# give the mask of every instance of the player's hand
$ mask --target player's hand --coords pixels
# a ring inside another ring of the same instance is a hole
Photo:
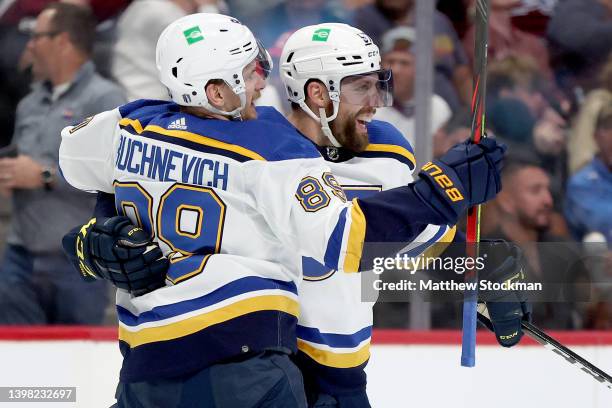
[[[485,202],[494,198],[501,189],[501,180],[500,173],[506,146],[498,143],[492,138],[483,138],[481,143],[477,144],[467,141],[455,145],[443,156],[424,165],[419,174],[420,179],[414,184],[416,192],[424,202],[427,202],[452,224],[468,207]]]
[[[165,285],[165,278],[169,263],[162,253],[157,243],[152,241],[148,234],[140,228],[132,224],[129,218],[122,216],[117,217],[93,219],[88,223],[71,231],[63,239],[64,250],[71,259],[85,280],[103,279],[109,281],[118,288],[126,290],[136,296],[147,293]]]
[[[511,347],[518,344],[523,334],[521,324],[522,320],[531,321],[531,306],[528,302],[524,291],[518,290],[501,290],[479,291],[480,300],[485,302],[489,317],[493,325],[496,338],[499,344],[505,347]],[[522,252],[516,245],[500,240],[495,241],[483,240],[480,246],[480,255],[485,261],[485,270],[479,273],[479,279],[497,283],[517,283],[525,281]]]
[[[468,140],[454,146],[438,160],[444,165],[451,168],[457,175],[466,194],[469,206],[480,204],[493,199],[501,189],[501,180],[500,176],[504,155],[507,148],[505,144],[499,143],[493,138],[484,137],[478,145]]]

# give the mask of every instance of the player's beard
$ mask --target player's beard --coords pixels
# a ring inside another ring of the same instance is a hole
[[[337,119],[330,123],[330,128],[334,136],[343,147],[351,151],[358,153],[363,152],[367,147],[369,143],[369,139],[367,131],[363,132],[358,131],[356,127],[357,117],[364,114],[375,112],[373,108],[369,107],[367,108],[363,108],[356,113],[348,116],[344,121],[338,123]]]

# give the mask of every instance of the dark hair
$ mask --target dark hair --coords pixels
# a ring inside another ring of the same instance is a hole
[[[225,83],[226,82],[222,79],[210,79],[205,85],[205,89],[208,85],[212,84],[217,85],[221,85]]]
[[[43,11],[52,10],[56,12],[52,15],[51,23],[52,29],[59,32],[65,32],[68,34],[70,41],[76,49],[89,56],[92,52],[96,31],[96,21],[91,11],[88,7],[67,3],[51,3],[44,8]]]
[[[513,151],[506,157],[502,171],[502,179],[507,179],[522,169],[530,167],[534,167],[542,169],[541,161],[534,152],[526,148],[519,148],[513,147]]]

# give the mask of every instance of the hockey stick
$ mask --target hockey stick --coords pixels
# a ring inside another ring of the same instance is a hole
[[[612,376],[611,376],[588,361],[547,334],[536,326],[524,320],[521,324],[524,332],[530,337],[547,348],[563,358],[568,362],[590,375],[599,382],[605,384],[608,388],[612,389]],[[481,303],[478,308],[478,321],[491,331],[494,331],[492,323],[486,313],[486,307]]]
[[[473,96],[471,109],[472,113],[471,136],[474,143],[479,143],[484,134],[485,119],[484,114],[486,83],[486,67],[487,57],[489,0],[477,0],[475,6],[475,33],[474,84]],[[465,367],[475,367],[475,358],[477,307],[476,293],[470,292],[465,295],[463,306],[462,346],[461,365]],[[470,243],[478,243],[480,239],[480,205],[468,209],[466,238],[468,243],[467,248],[467,256],[474,258],[478,255],[478,246],[470,245]],[[466,276],[466,281],[477,281],[476,271],[472,270]]]

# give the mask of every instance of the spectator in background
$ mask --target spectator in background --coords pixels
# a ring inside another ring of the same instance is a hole
[[[533,57],[528,55],[509,55],[490,63],[487,72],[487,89],[489,96],[493,101],[500,98],[515,98],[521,100],[529,109],[533,117],[537,119],[541,117],[549,106],[549,104],[545,96],[545,83],[540,72],[539,66]]]
[[[583,167],[590,162],[597,151],[594,135],[598,115],[602,108],[606,106],[612,105],[612,53],[607,62],[602,69],[598,88],[588,93],[579,111],[574,120],[568,143],[568,169],[570,174],[574,174]]]
[[[554,201],[560,211],[567,177],[567,169],[566,165],[567,123],[560,112],[564,103],[555,97],[554,90],[546,84],[538,66],[534,59],[526,55],[509,55],[491,63],[487,80],[488,94],[487,105],[490,125],[497,135],[508,139],[523,148],[535,150],[539,156],[540,164],[551,176],[551,189]]]
[[[102,284],[87,284],[76,274],[61,250],[61,239],[66,230],[87,220],[92,212],[95,197],[75,190],[63,180],[57,167],[60,132],[64,127],[82,120],[89,115],[114,108],[125,101],[119,88],[96,74],[90,58],[95,31],[95,22],[90,12],[83,7],[62,3],[54,3],[47,6],[39,15],[27,47],[32,57],[33,71],[41,81],[34,85],[31,92],[18,104],[13,142],[20,149],[18,158],[0,158],[0,192],[4,197],[12,196],[13,212],[5,254],[0,266],[0,324],[38,324],[53,323],[76,324],[95,324],[101,322],[107,300],[106,287]]]
[[[548,22],[555,6],[559,0],[520,0],[521,4],[512,10],[513,20],[513,24],[521,30],[535,35],[539,37],[545,37]]]
[[[168,91],[159,81],[155,58],[155,50],[158,37],[169,24],[182,16],[200,11],[211,12],[219,11],[214,0],[134,0],[125,10],[118,21],[117,34],[117,41],[114,48],[113,60],[111,69],[113,77],[123,88],[129,101],[140,99],[168,99]]]
[[[535,120],[528,107],[525,103],[515,98],[507,97],[498,99],[491,98],[487,103],[487,125],[494,133],[498,137],[502,139],[508,145],[511,150],[533,150],[533,142],[532,137],[535,124]]]
[[[28,35],[20,28],[32,22],[45,5],[41,0],[23,0],[14,2],[6,7],[1,7],[0,18],[0,48],[2,52],[0,56],[0,127],[3,131],[0,135],[0,147],[4,146],[9,144],[14,127],[16,105],[29,91],[30,76],[28,72],[20,62],[23,51],[28,41]]]
[[[411,27],[400,26],[389,31],[383,36],[381,48],[383,68],[392,69],[394,82],[393,87],[393,107],[377,109],[376,119],[387,121],[397,127],[406,138],[414,145],[415,139],[414,106],[415,58],[412,48],[415,38],[415,30]],[[435,133],[451,116],[451,109],[441,96],[433,94],[431,100],[431,134]]]
[[[537,62],[541,73],[546,80],[552,78],[551,70],[549,64],[547,48],[542,40],[536,36],[520,30],[512,25],[512,10],[521,4],[521,0],[491,0],[490,5],[489,23],[488,56],[490,62],[505,58],[510,55],[527,56],[534,58]],[[463,40],[464,46],[468,54],[470,62],[474,60],[474,47],[475,27],[473,24],[468,30]]]
[[[468,65],[468,60],[460,40],[449,19],[443,14],[436,10],[433,19],[434,43],[434,61],[435,65],[434,78],[434,92],[444,98],[454,112],[461,105],[470,106],[472,91],[471,87],[472,79],[471,70]],[[369,35],[376,44],[381,44],[382,38],[386,31],[398,26],[415,26],[415,0],[375,0],[373,4],[367,5],[356,10],[354,18],[354,25]],[[474,48],[472,43],[469,47]]]
[[[129,4],[130,0],[85,0],[84,2],[86,7],[90,7],[97,21],[96,32],[96,37],[91,58],[95,65],[97,72],[105,78],[112,79],[112,63],[113,49],[117,39],[117,26],[119,17],[121,13]]]
[[[582,240],[587,233],[596,232],[603,234],[608,242],[612,242],[612,103],[607,103],[600,111],[596,124],[595,139],[599,152],[592,161],[570,179],[567,190],[566,209],[566,217],[574,237],[578,240]]]
[[[592,82],[598,76],[596,75],[612,50],[612,0],[566,0],[558,2],[548,26],[548,36],[552,57],[552,65],[555,69],[556,80],[569,96],[577,97],[579,105],[584,92],[593,89],[596,85]]]
[[[526,261],[526,272],[528,279],[541,282],[566,282],[586,276],[586,271],[581,266],[568,270],[568,265],[574,265],[579,258],[578,253],[563,237],[556,236],[550,232],[553,210],[553,200],[550,190],[550,179],[546,172],[540,167],[537,158],[526,153],[507,158],[502,174],[503,189],[492,203],[497,215],[494,226],[486,226],[487,237],[501,239],[516,243],[523,251]],[[544,327],[554,329],[571,329],[577,326],[577,317],[572,310],[573,306],[562,298],[558,297],[554,287],[549,291],[544,283],[546,300],[556,299],[558,303],[534,303],[533,320]]]
[[[8,227],[10,223],[11,205],[10,200],[3,199],[5,197],[0,196],[0,255],[0,259],[2,259],[4,253],[6,241],[7,231],[8,233]]]
[[[454,113],[450,120],[449,120],[434,133],[433,142],[433,157],[436,158],[440,157],[456,144],[466,140],[471,136],[471,114],[467,109],[463,109]]]
[[[20,0],[11,2],[3,2],[0,8],[0,61],[0,129],[4,129],[0,137],[0,147],[8,144],[14,129],[15,109],[18,103],[30,90],[29,86],[32,80],[29,70],[31,63],[25,50],[29,39],[28,33],[35,23],[36,17],[46,5],[54,0]],[[62,2],[71,3],[85,7],[90,7],[100,23],[97,28],[97,34],[92,58],[98,72],[106,77],[110,77],[109,66],[109,44],[114,41],[112,19],[125,5],[130,0],[62,0]]]

